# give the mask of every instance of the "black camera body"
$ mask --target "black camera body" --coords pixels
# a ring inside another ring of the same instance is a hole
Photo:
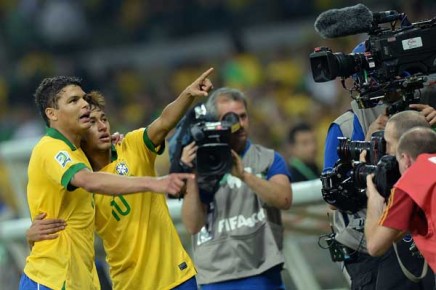
[[[196,170],[199,175],[221,175],[229,171],[232,165],[231,148],[230,149],[231,124],[225,121],[219,122],[212,122],[202,121],[191,126],[191,133],[192,137],[198,147],[197,154],[195,162],[196,166]]]
[[[381,99],[388,104],[394,103],[387,95],[396,95],[395,99],[403,102],[390,110],[390,114],[403,110],[411,103],[420,102],[414,95],[415,91],[422,88],[427,80],[425,76],[436,72],[436,44],[434,40],[436,36],[436,17],[431,19],[410,24],[405,14],[392,11],[388,18],[381,19],[375,17],[368,32],[369,37],[365,42],[365,52],[347,54],[340,52],[333,53],[331,49],[326,47],[318,47],[310,55],[310,60],[313,78],[317,82],[325,82],[339,77],[343,79],[353,76],[354,80],[354,86],[350,91],[356,91],[360,94],[355,98],[361,108],[369,108],[375,106]],[[391,28],[382,27],[378,24],[391,22]],[[401,27],[394,30],[396,20],[401,21]]]
[[[354,53],[346,54],[341,52],[333,53],[328,47],[322,47],[316,48],[314,52],[310,54],[310,59],[313,77],[316,82],[324,82],[332,80],[338,77],[342,77],[347,78],[366,69],[372,77],[381,83],[394,80],[404,72],[408,72],[411,75],[418,73],[427,75],[436,72],[436,44],[433,40],[436,36],[436,18],[416,23],[394,30],[378,28],[371,32],[369,37],[365,44],[365,53]]]
[[[351,162],[342,162],[339,158],[332,170],[322,173],[320,178],[322,185],[321,191],[324,201],[338,209],[344,212],[350,213],[354,213],[366,206],[367,197],[364,190],[359,189],[354,185],[352,171],[353,167]]]
[[[170,172],[191,172],[195,170],[197,173],[197,181],[200,191],[200,197],[204,203],[210,202],[219,186],[219,182],[224,175],[231,170],[232,163],[231,148],[230,144],[231,134],[240,129],[240,123],[238,115],[232,112],[225,114],[220,122],[218,121],[208,113],[204,104],[198,104],[189,110],[182,119],[177,126],[175,132],[169,142]],[[181,162],[181,158],[184,147],[191,143],[194,140],[198,147],[195,161],[194,159],[195,168],[191,168]]]
[[[353,180],[356,187],[360,189],[366,189],[366,179],[368,175],[374,173],[373,180],[378,192],[386,199],[389,197],[391,190],[401,175],[399,171],[398,163],[395,156],[387,155],[382,156],[377,165],[373,165],[362,163],[355,164],[353,171]]]
[[[354,213],[366,206],[367,198],[365,190],[366,188],[366,176],[372,173],[376,175],[372,178],[379,193],[387,199],[393,186],[400,176],[397,159],[394,156],[386,155],[386,143],[383,137],[383,131],[376,131],[371,137],[371,141],[351,141],[347,138],[340,138],[337,150],[339,158],[332,170],[322,173],[320,178],[322,183],[322,196],[325,201],[340,210],[349,213]],[[364,150],[367,150],[367,162],[358,162],[360,153]]]

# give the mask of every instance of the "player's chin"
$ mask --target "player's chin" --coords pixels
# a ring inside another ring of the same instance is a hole
[[[109,141],[105,141],[99,140],[98,143],[98,147],[102,150],[107,150],[111,148],[112,144],[110,140]]]

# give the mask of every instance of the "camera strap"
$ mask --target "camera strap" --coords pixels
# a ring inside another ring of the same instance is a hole
[[[393,246],[394,250],[398,261],[404,275],[411,281],[415,283],[419,282],[421,280],[427,275],[428,269],[428,264],[423,258],[423,268],[420,276],[416,276],[411,273],[404,265],[402,262],[398,252],[397,245],[394,241]]]
[[[356,215],[355,214],[354,218],[349,221],[348,226],[349,227],[358,231],[363,231],[364,229],[365,219]]]

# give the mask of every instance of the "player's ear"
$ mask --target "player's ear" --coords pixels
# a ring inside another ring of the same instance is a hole
[[[58,119],[56,111],[54,108],[53,108],[50,107],[45,109],[45,113],[48,119],[52,121],[56,121]]]
[[[413,163],[413,159],[410,155],[406,153],[402,153],[404,156],[406,163],[406,168],[409,168],[412,164]]]

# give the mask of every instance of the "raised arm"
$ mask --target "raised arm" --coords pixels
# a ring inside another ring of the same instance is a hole
[[[136,177],[124,176],[102,172],[92,172],[86,169],[83,169],[75,174],[69,183],[76,187],[80,187],[90,192],[111,195],[115,195],[145,192],[150,191],[160,193],[167,193],[171,195],[178,196],[185,183],[185,180],[194,178],[194,174],[179,173],[175,173],[160,177]]]
[[[213,87],[211,81],[207,78],[212,72],[214,68],[211,68],[206,71],[183,91],[178,97],[178,98],[166,106],[159,117],[151,123],[147,130],[148,135],[150,139],[156,146],[163,142],[169,132],[174,128],[190,107],[197,97],[207,97],[209,92]]]

